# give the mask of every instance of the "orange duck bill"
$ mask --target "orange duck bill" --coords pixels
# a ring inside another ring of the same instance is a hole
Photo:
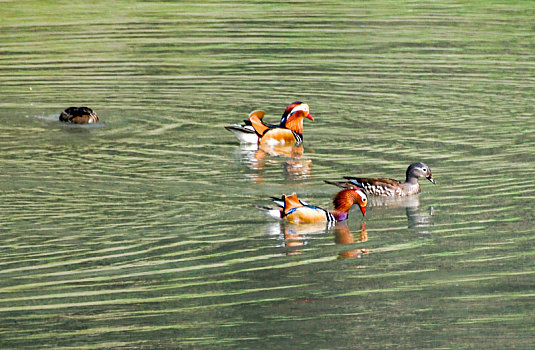
[[[359,205],[359,207],[363,215],[364,216],[365,216],[366,210],[366,205]]]

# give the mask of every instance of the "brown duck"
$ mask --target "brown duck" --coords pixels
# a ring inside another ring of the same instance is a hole
[[[61,112],[59,119],[62,123],[63,122],[78,124],[86,124],[95,123],[99,121],[99,117],[91,108],[87,107],[70,107]]]
[[[430,167],[424,163],[418,162],[416,163],[412,163],[407,169],[405,182],[401,182],[397,180],[386,178],[379,178],[375,177],[371,178],[364,178],[348,176],[344,177],[347,181],[325,181],[326,183],[335,185],[344,188],[360,188],[366,193],[381,196],[407,196],[419,193],[420,191],[420,186],[418,182],[419,178],[424,177],[434,184],[436,183],[432,175]]]

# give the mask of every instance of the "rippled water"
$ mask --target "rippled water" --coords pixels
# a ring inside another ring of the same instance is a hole
[[[3,1],[0,12],[0,348],[197,348],[201,347],[244,348],[467,348],[496,347],[530,348],[534,341],[534,283],[535,125],[534,120],[535,70],[532,2],[344,2],[179,2],[93,2],[85,4]],[[371,199],[365,219],[354,209],[347,223],[335,227],[286,225],[262,216],[252,205],[269,203],[267,197],[295,191],[312,204],[328,207],[337,189],[322,182],[348,175],[403,177],[407,165],[416,160],[430,164],[438,185],[421,180],[421,195],[393,202]],[[309,103],[316,122],[305,122],[305,145],[289,156],[243,147],[222,126],[241,121],[253,109],[265,109],[268,121],[276,122],[287,104],[297,99]],[[103,123],[90,126],[61,125],[56,119],[62,109],[72,105],[88,105],[97,111]]]

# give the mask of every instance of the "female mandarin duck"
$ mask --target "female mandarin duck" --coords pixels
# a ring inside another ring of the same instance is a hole
[[[298,199],[296,192],[289,196],[284,195],[280,198],[272,197],[273,201],[277,204],[279,208],[269,207],[256,207],[265,211],[270,216],[287,220],[291,223],[298,224],[342,221],[347,219],[349,210],[354,204],[358,204],[363,215],[365,215],[367,200],[367,196],[361,189],[355,188],[345,189],[337,193],[333,199],[334,210],[329,211],[319,207],[312,206]]]
[[[419,162],[410,165],[407,169],[405,182],[401,182],[393,179],[385,178],[370,178],[344,177],[347,181],[338,182],[326,181],[324,182],[344,188],[359,188],[368,194],[371,194],[381,196],[407,196],[419,193],[420,191],[420,186],[417,180],[421,177],[424,177],[434,184],[436,183],[432,176],[431,170],[427,164]]]
[[[99,117],[91,108],[85,107],[69,107],[62,112],[59,117],[59,120],[63,122],[68,122],[78,124],[84,124],[95,123],[99,121]]]
[[[314,120],[310,114],[308,104],[298,101],[289,105],[284,112],[279,125],[271,125],[265,124],[262,120],[265,115],[265,111],[257,110],[250,113],[244,125],[233,125],[224,127],[228,130],[233,132],[241,142],[274,145],[280,144],[293,145],[302,143],[303,139],[303,118]]]

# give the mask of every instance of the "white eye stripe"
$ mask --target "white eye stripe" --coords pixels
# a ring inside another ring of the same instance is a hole
[[[359,189],[358,188],[356,192],[361,196],[362,201],[367,201],[367,197],[365,193],[361,190]]]
[[[309,112],[309,106],[306,104],[300,104],[292,109],[292,110],[289,114],[289,115],[293,114],[298,111],[300,111],[300,110],[305,112]]]

